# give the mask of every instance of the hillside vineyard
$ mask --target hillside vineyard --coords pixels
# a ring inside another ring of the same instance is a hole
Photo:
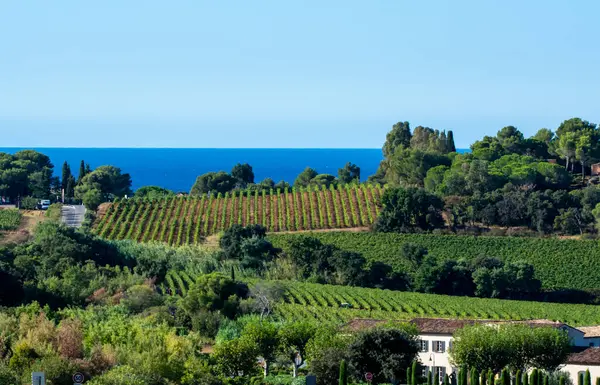
[[[342,324],[356,318],[372,318],[384,320],[407,320],[417,317],[423,317],[504,320],[549,319],[568,323],[574,325],[585,325],[600,323],[600,312],[599,307],[579,304],[566,304],[451,296],[344,286],[315,284],[302,282],[276,281],[284,290],[284,301],[275,307],[274,314],[279,321],[293,321],[304,320],[325,323]],[[165,282],[158,286],[161,293],[169,295],[185,296],[196,280],[185,272],[172,271],[167,274]],[[347,307],[340,306],[347,303]]]
[[[140,242],[155,241],[165,242],[171,245],[196,244],[202,242],[202,237],[218,233],[236,224],[242,225],[259,224],[265,226],[269,232],[348,228],[370,226],[378,215],[378,203],[383,191],[383,187],[364,184],[325,188],[314,186],[298,189],[292,187],[291,192],[273,191],[236,191],[229,193],[197,197],[176,197],[151,201],[132,199],[121,200],[110,204],[106,212],[96,223],[96,233],[107,239],[128,239]]]

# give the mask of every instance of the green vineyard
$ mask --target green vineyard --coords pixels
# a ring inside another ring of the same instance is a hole
[[[342,323],[357,318],[370,318],[386,320],[408,320],[413,318],[424,317],[506,320],[546,319],[564,322],[573,325],[594,325],[600,323],[600,306],[538,302],[450,296],[354,287],[316,284],[285,281],[278,281],[285,289],[284,301],[276,306],[274,316],[279,319],[290,320],[304,319],[330,323]],[[163,293],[173,295],[185,295],[194,281],[186,272],[169,271],[165,282],[158,287]]]
[[[492,299],[450,296],[353,287],[291,282],[286,284],[286,302],[278,306],[275,314],[284,319],[314,319],[324,322],[344,322],[356,318],[371,318],[389,320],[404,320],[421,317],[457,318],[503,320],[547,319],[560,321],[575,325],[594,325],[600,323],[600,306]],[[352,308],[341,307],[341,303],[348,303]]]
[[[442,259],[471,259],[480,256],[494,257],[508,261],[526,261],[534,266],[536,277],[540,279],[544,288],[593,289],[600,287],[600,272],[597,268],[600,257],[600,248],[597,241],[589,240],[569,240],[554,238],[524,238],[481,236],[477,237],[452,235],[380,233],[357,233],[330,232],[309,234],[328,244],[332,244],[343,249],[360,253],[370,262],[383,262],[389,264],[397,271],[405,271],[410,268],[410,262],[403,257],[400,251],[403,244],[412,243],[426,248],[430,254]],[[293,234],[274,234],[269,236],[270,241],[277,247],[286,249],[289,241],[299,235]]]
[[[14,230],[18,228],[22,219],[22,215],[18,209],[0,209],[0,230]]]
[[[194,197],[178,197],[153,201],[130,199],[113,203],[95,225],[95,232],[106,239],[131,239],[139,242],[156,241],[165,242],[171,245],[198,244],[204,236],[218,233],[236,224],[244,225],[255,224],[263,225],[271,232],[345,228],[368,226],[373,223],[378,214],[378,202],[383,191],[382,186],[362,185],[347,185],[337,188],[313,187],[294,189],[290,192],[274,191],[238,191],[210,196]]]

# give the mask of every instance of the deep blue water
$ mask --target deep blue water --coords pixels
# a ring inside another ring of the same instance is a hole
[[[361,176],[363,180],[375,173],[382,158],[382,149],[203,149],[111,148],[32,148],[49,156],[55,167],[55,175],[60,174],[64,160],[69,163],[74,174],[78,173],[80,161],[84,160],[93,168],[103,165],[115,165],[131,175],[134,189],[147,185],[157,185],[176,191],[189,191],[198,175],[211,171],[229,171],[237,163],[249,163],[253,167],[256,182],[270,176],[276,182],[283,180],[292,183],[298,174],[307,167],[311,167],[322,173],[337,175],[337,170],[350,161],[361,167]],[[0,152],[15,153],[23,148],[0,148]]]

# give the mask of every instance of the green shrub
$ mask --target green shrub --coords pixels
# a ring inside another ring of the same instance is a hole
[[[24,197],[21,199],[20,206],[21,208],[27,210],[34,210],[38,208],[38,199],[34,197]]]

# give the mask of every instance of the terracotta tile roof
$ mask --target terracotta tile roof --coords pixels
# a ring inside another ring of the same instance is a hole
[[[492,320],[447,319],[440,318],[416,318],[409,321],[417,326],[421,333],[440,334],[446,334],[451,335],[457,330],[469,325],[473,325],[477,323],[486,324],[521,323],[527,324],[533,327],[544,327],[546,326],[559,328],[564,325],[563,323],[547,320],[502,321]],[[382,325],[391,322],[386,320],[370,319],[353,319],[345,325],[344,329],[350,331],[360,331]]]
[[[578,327],[578,330],[582,331],[584,333],[584,337],[587,338],[600,337],[600,326],[589,326],[587,327]]]
[[[444,334],[453,334],[457,330],[469,325],[472,325],[479,321],[472,320],[458,319],[427,318],[416,318],[410,321],[410,322],[416,325],[419,330],[423,333]]]
[[[343,329],[354,332],[372,328],[391,322],[386,320],[370,319],[357,319],[350,320],[343,328]]]
[[[586,349],[581,352],[572,354],[568,357],[566,362],[567,364],[590,365],[600,365],[600,347],[591,347]]]

